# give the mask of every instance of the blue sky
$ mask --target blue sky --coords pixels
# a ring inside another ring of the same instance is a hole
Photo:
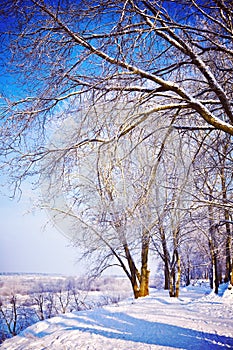
[[[78,250],[71,247],[68,241],[62,236],[60,232],[50,225],[46,225],[48,218],[45,213],[43,213],[38,210],[32,212],[32,202],[30,198],[32,194],[27,186],[23,185],[23,194],[20,201],[14,200],[10,200],[7,196],[7,189],[3,188],[4,194],[1,192],[3,184],[3,175],[0,174],[0,272],[36,272],[49,273],[80,274],[80,266],[77,262],[79,255]],[[4,52],[4,60],[1,64],[0,81],[0,94],[7,95],[15,94],[18,99],[22,93],[22,86],[18,89],[17,84],[12,76],[6,72],[4,68],[8,65],[8,58]],[[1,30],[6,25],[12,27],[13,23],[9,19],[5,22],[1,21],[0,26]]]
[[[78,249],[71,247],[67,239],[65,239],[57,229],[48,223],[48,219],[46,212],[42,212],[38,210],[32,210],[32,194],[24,185],[24,191],[20,201],[12,200],[0,193],[0,219],[1,223],[0,230],[0,272],[27,272],[73,274],[71,275],[83,273],[81,266],[77,261],[79,256]]]

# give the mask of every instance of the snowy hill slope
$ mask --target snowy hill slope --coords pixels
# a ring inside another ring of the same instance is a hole
[[[139,350],[170,349],[198,349],[202,350],[213,349],[233,349],[233,293],[228,289],[222,297],[207,293],[205,288],[197,287],[183,288],[179,299],[169,298],[166,291],[153,290],[151,296],[137,300],[129,299],[119,304],[98,309],[65,314],[33,325],[17,336],[2,343],[2,350],[40,350],[44,349],[55,350],[99,350],[122,349],[126,350],[135,349]]]

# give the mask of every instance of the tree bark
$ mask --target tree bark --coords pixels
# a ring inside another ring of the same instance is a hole
[[[211,238],[209,241],[210,252],[211,256],[211,261],[212,271],[210,283],[210,287],[213,289],[216,294],[218,294],[219,282],[218,264],[218,261],[216,248]]]
[[[232,257],[231,271],[231,278],[230,282],[233,287],[233,259]]]
[[[217,295],[218,293],[219,282],[218,275],[218,257],[216,244],[215,239],[215,233],[216,227],[214,224],[214,215],[213,206],[211,205],[208,206],[209,222],[209,236],[210,236],[209,240],[209,244],[211,256],[212,271],[213,285],[214,291]],[[212,199],[212,194],[210,194],[209,196],[210,202]]]
[[[213,260],[214,268],[214,290],[215,294],[218,294],[219,284],[219,280],[218,265],[218,261],[216,251],[216,249],[214,249],[214,255],[213,253],[214,261]]]
[[[186,286],[189,286],[190,284],[190,269],[191,265],[189,255],[188,256],[187,268],[185,270],[185,282]]]
[[[178,297],[179,295],[180,288],[181,270],[181,263],[179,254],[177,248],[176,248],[173,255],[173,259],[172,266],[170,274],[170,280],[169,293],[170,297]]]
[[[175,297],[175,267],[172,267],[170,274],[170,278],[169,293],[170,297]]]
[[[177,261],[177,276],[176,285],[175,296],[178,297],[179,297],[180,288],[181,272],[181,265],[180,256],[178,252],[179,251],[176,251]]]
[[[231,272],[232,268],[231,259],[231,236],[227,234],[226,243],[226,259],[225,274],[224,281],[225,283],[231,280]],[[226,228],[227,230],[227,227]]]
[[[128,246],[125,242],[124,247],[125,253],[128,264],[130,271],[130,280],[134,295],[135,299],[136,299],[140,296],[139,294],[140,288],[139,288],[140,274],[136,267],[132,257],[129,250]]]
[[[149,295],[149,275],[150,271],[148,269],[148,263],[149,245],[150,239],[148,230],[143,234],[142,246],[141,259],[141,268],[140,285],[139,296],[142,297]]]
[[[164,266],[164,288],[165,290],[169,290],[170,288],[170,256],[167,248],[167,244],[165,234],[163,227],[160,227],[160,235],[162,243],[163,256]]]
[[[165,290],[169,290],[169,286],[170,274],[169,267],[167,261],[165,261],[164,272],[164,288]]]

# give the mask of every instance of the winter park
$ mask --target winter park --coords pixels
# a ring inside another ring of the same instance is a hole
[[[120,0],[2,0],[0,4],[0,252],[0,348],[4,350],[37,350],[188,349],[233,349],[233,50],[233,5],[231,0]]]

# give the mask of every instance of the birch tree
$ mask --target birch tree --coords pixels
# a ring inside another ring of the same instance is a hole
[[[163,140],[167,139],[165,124],[161,122],[157,126],[158,131],[148,139],[147,131],[141,128],[127,139],[118,139],[108,143],[104,143],[100,146],[88,143],[80,150],[69,146],[70,137],[67,141],[66,135],[76,135],[82,132],[82,139],[87,131],[86,126],[95,119],[97,128],[101,130],[101,134],[111,136],[114,131],[114,125],[120,125],[128,116],[127,107],[131,112],[130,101],[125,105],[112,104],[109,100],[82,111],[75,125],[74,120],[65,119],[63,126],[53,138],[52,145],[62,152],[48,152],[41,170],[41,181],[44,195],[43,204],[49,211],[55,223],[74,244],[82,248],[84,257],[88,258],[89,266],[91,260],[94,260],[94,271],[96,275],[113,264],[118,265],[126,274],[130,281],[135,298],[149,294],[149,269],[148,262],[151,233],[157,221],[157,217],[154,212],[154,204],[151,200],[155,184],[156,166],[161,152],[159,135],[165,134]],[[141,113],[139,108],[137,113]]]

